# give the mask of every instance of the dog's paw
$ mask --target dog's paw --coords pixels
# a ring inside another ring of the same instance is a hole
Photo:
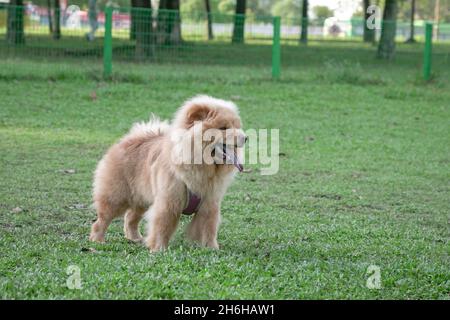
[[[162,251],[164,251],[169,246],[165,243],[163,243],[154,239],[149,239],[147,238],[144,242],[146,247],[150,250],[150,252],[154,253]]]
[[[97,234],[93,233],[89,236],[89,240],[93,242],[104,243],[105,243],[105,241],[104,236],[99,235]]]
[[[147,247],[151,253],[156,253],[161,252],[167,249],[165,248],[167,247],[159,246],[147,246]]]
[[[218,243],[217,240],[206,240],[188,239],[196,245],[200,247],[208,248],[210,249],[219,250],[220,248]]]
[[[126,239],[134,243],[142,243],[144,242],[144,238],[141,236],[135,237],[125,236]]]
[[[205,247],[216,250],[219,250],[219,245],[215,239],[214,241],[210,241],[202,245]]]

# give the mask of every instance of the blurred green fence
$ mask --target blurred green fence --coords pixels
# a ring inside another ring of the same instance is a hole
[[[133,61],[145,61],[161,63],[172,62],[211,64],[235,64],[271,66],[271,49],[273,33],[273,18],[269,16],[265,17],[258,17],[259,23],[266,26],[271,32],[264,34],[259,34],[258,29],[242,16],[215,14],[208,15],[202,12],[190,14],[185,14],[181,18],[178,11],[164,10],[153,10],[138,8],[122,8],[118,10],[113,10],[112,20],[113,24],[112,32],[113,60]],[[243,35],[236,31],[234,25],[242,29]],[[243,42],[252,46],[241,46]]]
[[[48,11],[47,8],[32,6],[26,6],[0,5],[0,57],[20,57],[54,59],[60,57],[67,59],[81,57],[102,58],[102,53],[103,41],[102,37],[98,38],[93,41],[87,41],[86,37],[89,31],[89,26],[86,19],[77,6],[70,6],[63,12]],[[103,34],[103,27],[104,16],[101,12],[98,17],[99,23],[101,27],[98,31],[99,36]],[[55,20],[59,15],[59,20]]]
[[[145,9],[141,8],[114,8],[112,16],[112,43],[113,61],[134,61],[138,62],[173,63],[180,62],[184,63],[258,65],[270,68],[272,60],[273,16],[257,17],[257,22],[244,16],[199,13],[185,14],[181,18],[178,11]],[[105,12],[99,12],[97,16],[98,28],[95,33],[95,38],[90,38],[91,30],[87,13],[72,5],[60,13],[59,24],[60,36],[55,36],[55,13],[44,8],[26,6],[22,7],[7,5],[2,5],[0,9],[0,56],[28,57],[49,59],[54,58],[102,58],[103,54],[105,23]],[[253,44],[248,46],[242,44]]]
[[[302,20],[286,19],[277,20],[271,16],[256,16],[213,14],[202,12],[183,13],[181,17],[179,11],[116,7],[112,9],[110,37],[105,37],[105,12],[93,13],[97,17],[94,29],[88,13],[75,5],[71,5],[63,10],[56,10],[29,4],[22,7],[0,4],[0,57],[22,57],[63,61],[82,58],[86,61],[96,61],[100,63],[106,58],[105,67],[120,61],[154,63],[181,63],[260,66],[272,69],[272,73],[276,78],[280,72],[280,41],[274,40],[274,35],[280,36],[282,45],[298,45],[301,32]],[[360,19],[341,21],[333,18],[322,20],[307,20],[308,39],[330,41],[350,40],[362,44],[364,21]],[[410,28],[409,23],[397,22],[397,41],[403,41],[409,38]],[[440,24],[435,41],[450,41],[450,25]],[[415,31],[415,37],[419,42],[424,40],[424,27],[417,21]],[[375,41],[380,37],[380,30],[374,30]],[[109,74],[107,67],[104,73]]]

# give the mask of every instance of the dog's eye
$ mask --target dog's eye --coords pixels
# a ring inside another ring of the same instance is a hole
[[[227,130],[227,128],[225,127],[221,127],[220,130]]]

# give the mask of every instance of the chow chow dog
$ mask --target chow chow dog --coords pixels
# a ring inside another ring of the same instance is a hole
[[[137,242],[143,241],[152,252],[166,249],[170,239],[176,229],[181,213],[194,214],[187,229],[187,237],[203,246],[218,249],[217,234],[220,221],[220,208],[222,199],[236,172],[243,170],[242,161],[242,148],[247,139],[243,131],[238,109],[233,102],[218,99],[201,94],[185,102],[178,110],[170,123],[153,116],[148,123],[136,123],[127,135],[109,149],[98,164],[95,174],[93,186],[93,197],[98,219],[92,224],[90,241],[104,242],[106,230],[113,219],[124,214],[124,232],[127,239]],[[144,241],[138,227],[140,221],[147,211],[147,234]]]

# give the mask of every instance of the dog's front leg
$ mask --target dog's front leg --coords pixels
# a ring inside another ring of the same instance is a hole
[[[198,213],[197,212],[188,226],[187,231],[187,235],[189,239],[193,241],[198,243],[203,246],[208,247],[215,249],[219,249],[217,238],[218,229],[220,222],[220,207],[218,203],[204,203],[201,207]]]
[[[150,218],[148,222],[148,232],[145,241],[146,246],[151,250],[149,251],[155,252],[166,249],[168,245],[170,239],[176,229],[181,215],[168,206],[156,204],[151,208]]]

